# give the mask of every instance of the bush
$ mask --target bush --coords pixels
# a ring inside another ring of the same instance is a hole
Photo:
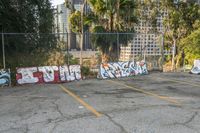
[[[90,73],[90,68],[88,67],[82,66],[81,69],[82,76],[88,76]]]

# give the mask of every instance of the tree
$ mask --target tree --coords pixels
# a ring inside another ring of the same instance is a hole
[[[4,32],[25,33],[34,33],[38,32],[43,33],[47,33],[52,32],[53,22],[53,9],[49,0],[22,0],[24,1],[18,0],[0,0],[0,16],[1,24],[4,28]]]
[[[167,0],[169,1],[162,0],[162,8],[167,14],[164,21],[164,26],[166,31],[165,34],[165,39],[166,39],[168,44],[173,46],[172,65],[172,70],[176,69],[175,68],[175,58],[179,53],[180,50],[178,45],[180,40],[181,39],[185,37],[189,34],[194,30],[194,26],[193,25],[196,21],[200,19],[199,5],[197,4],[193,1],[185,2],[181,1],[176,3],[175,4],[173,0]],[[179,63],[179,59],[177,57],[176,63],[176,67]]]
[[[131,32],[133,31],[133,27],[137,20],[134,13],[136,5],[135,6],[135,1],[129,0],[89,0],[92,10],[97,17],[98,17],[97,19],[101,21],[96,21],[95,25],[100,25],[105,29],[110,32],[121,31],[127,31],[127,32],[131,31]]]
[[[200,28],[198,28],[198,29],[192,32],[191,34],[184,38],[180,40],[180,47],[184,52],[186,56],[185,55],[185,59],[186,63],[191,64],[192,64],[195,59],[200,59]],[[181,56],[180,54],[179,56]]]
[[[134,25],[137,21],[137,20],[134,13],[135,6],[135,2],[132,0],[115,0],[117,1],[111,0],[88,0],[88,2],[91,8],[91,12],[83,15],[83,20],[84,20],[82,25],[84,25],[83,29],[88,29],[93,33],[92,36],[92,40],[94,44],[102,53],[104,55],[111,60],[116,60],[117,56],[116,52],[120,49],[119,48],[117,44],[117,38],[123,38],[119,40],[119,43],[123,43],[124,44],[129,41],[128,40],[128,36],[127,35],[119,34],[117,33],[129,32],[134,32]],[[81,13],[80,12],[76,12],[70,16],[70,21],[73,26],[73,29],[75,29],[75,31],[80,31],[80,24],[77,20]],[[104,40],[106,36],[107,40]],[[103,34],[103,33],[107,33],[108,34]]]
[[[91,0],[90,3],[93,10],[94,14],[98,18],[96,22],[93,24],[93,28],[91,31],[94,33],[102,33],[102,34],[94,34],[93,39],[95,43],[94,43],[100,50],[106,62],[107,61],[109,60],[114,61],[118,60],[119,56],[118,57],[120,50],[119,45],[127,45],[129,41],[133,38],[133,34],[126,34],[129,33],[134,33],[134,26],[137,22],[137,19],[135,15],[135,11],[136,5],[135,1],[129,0],[120,0],[112,1],[114,0],[109,0],[103,1],[105,0],[99,1]],[[104,35],[103,32],[105,33]]]
[[[28,66],[39,65],[43,64],[53,49],[57,48],[56,37],[52,34],[46,34],[51,33],[54,25],[53,8],[51,5],[50,0],[22,0],[24,1],[18,0],[0,0],[0,24],[3,28],[3,33],[17,33],[15,34],[4,34],[5,38],[5,50],[7,61],[6,65],[11,67],[18,66]],[[40,55],[39,59],[35,57]],[[27,60],[24,59],[27,58]],[[0,49],[1,51],[1,46]]]
[[[83,4],[81,8],[81,11],[76,11],[71,2],[71,6],[70,7],[72,7],[71,10],[73,12],[70,17],[69,19],[71,26],[71,30],[74,32],[79,34],[80,42],[80,65],[84,64],[83,63],[82,53],[84,40],[84,18],[85,10],[86,10],[88,9],[85,9],[86,1],[87,0],[84,0]],[[66,7],[70,8],[68,7],[70,6],[67,6],[68,5],[68,1],[65,1],[66,4]]]

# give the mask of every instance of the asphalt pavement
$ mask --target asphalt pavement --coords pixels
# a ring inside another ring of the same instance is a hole
[[[48,84],[26,85],[14,87],[0,88],[0,133],[200,133],[200,75],[194,75],[186,73],[150,73],[149,75],[137,76],[125,78],[104,80],[92,79],[85,80],[60,84]]]

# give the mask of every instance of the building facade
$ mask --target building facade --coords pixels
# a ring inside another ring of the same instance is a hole
[[[121,47],[120,58],[121,61],[125,61],[134,60],[140,58],[141,60],[141,58],[145,60],[147,58],[145,57],[156,56],[162,56],[162,54],[167,55],[171,54],[171,50],[162,50],[163,47],[162,36],[163,38],[162,33],[164,32],[163,25],[163,21],[164,17],[168,14],[165,12],[163,12],[161,16],[157,16],[156,19],[156,27],[153,27],[152,24],[151,24],[147,22],[149,20],[139,20],[139,23],[134,27],[135,31],[135,33],[133,36],[133,40],[126,46]],[[150,15],[150,10],[147,10],[145,14],[143,15]],[[156,29],[156,33],[151,31],[155,31]]]
[[[68,19],[71,14],[71,10],[65,7],[65,3],[59,5],[57,5],[55,11],[55,17],[54,15],[55,21],[55,31],[57,34],[59,38],[59,40],[63,41],[63,42],[67,43],[68,49],[73,51],[80,50],[80,40],[79,35],[72,32],[70,26],[69,20]],[[84,37],[83,42],[84,40],[83,46],[83,50],[91,50],[92,48],[90,41],[89,35],[87,31],[84,35]],[[75,10],[79,10],[80,11],[82,7],[83,1],[84,0],[68,0],[68,2],[74,6]]]
[[[136,32],[133,36],[133,40],[125,47],[121,47],[120,60],[122,61],[126,61],[133,60],[139,56],[141,57],[142,56],[144,60],[146,56],[161,56],[163,51],[164,56],[165,55],[169,55],[172,54],[172,47],[170,50],[166,50],[162,51],[162,39],[161,37],[164,30],[163,27],[163,20],[165,16],[166,18],[167,13],[165,12],[163,12],[163,16],[160,16],[156,18],[157,20],[157,24],[156,31],[157,29],[157,34],[148,32],[152,30],[152,25],[146,25],[144,20],[140,20],[139,24],[136,26],[135,27],[135,32]],[[175,4],[181,1],[187,2],[191,0],[174,0],[174,2]],[[200,4],[200,0],[193,0],[198,4]],[[148,11],[147,14],[149,13]]]

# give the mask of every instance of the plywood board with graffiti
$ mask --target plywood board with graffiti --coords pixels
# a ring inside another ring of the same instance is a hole
[[[11,81],[10,70],[8,69],[1,69],[0,72],[0,86],[6,86],[10,85]]]
[[[194,64],[192,70],[191,68],[191,73],[196,74],[200,74],[200,60],[194,60]]]
[[[132,76],[146,74],[148,74],[146,63],[143,61],[133,62],[135,61],[130,61],[128,62],[120,62],[106,63],[102,63],[100,66],[99,74],[98,77],[103,79],[114,78],[118,78]]]
[[[37,67],[33,67],[17,68],[17,70],[16,79],[18,84],[39,83],[53,83],[68,82],[76,80],[80,80],[81,78],[81,74],[80,65],[72,65],[68,66],[66,65],[64,66],[47,66]]]

